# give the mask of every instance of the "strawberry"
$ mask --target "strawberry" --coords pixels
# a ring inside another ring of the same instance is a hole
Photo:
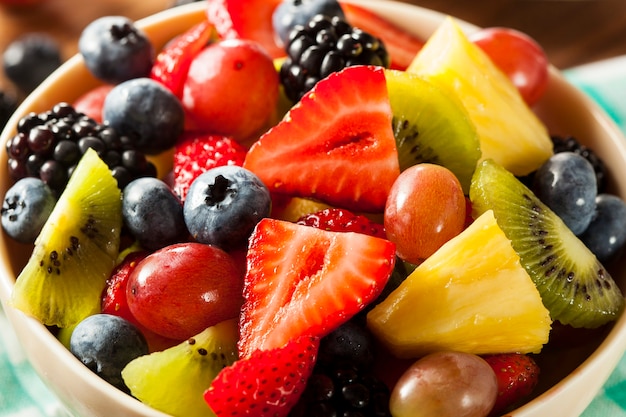
[[[425,42],[380,16],[358,5],[354,2],[347,3],[342,1],[341,5],[347,20],[350,24],[363,30],[381,39],[383,42],[390,56],[392,69],[405,70],[423,46]]]
[[[284,345],[287,341],[303,335],[322,337],[355,315],[378,296],[385,286],[393,270],[395,261],[395,245],[386,240],[357,233],[332,232],[269,218],[265,218],[258,223],[249,241],[247,260],[248,267],[244,283],[244,301],[240,318],[240,339],[238,345],[240,357],[248,356],[257,349],[271,349]]]
[[[173,167],[173,190],[183,201],[189,188],[194,179],[207,170],[216,167],[226,165],[233,165],[242,166],[246,153],[246,149],[233,139],[229,137],[192,132],[185,132],[179,139],[175,147]]]
[[[122,261],[113,271],[111,275],[107,280],[102,294],[101,311],[103,313],[115,315],[119,316],[135,324],[138,323],[129,308],[126,295],[126,291],[128,278],[139,262],[148,255],[148,251],[134,251],[126,255]]]
[[[519,403],[523,399],[530,395],[537,384],[540,370],[538,366],[531,356],[523,354],[513,353],[489,355],[484,357],[496,374],[498,382],[498,394],[495,405],[491,412],[490,416],[499,416],[503,412]]]
[[[204,395],[204,399],[217,416],[233,416],[280,417],[287,416],[302,394],[315,363],[319,346],[319,338],[303,336],[293,340],[281,347],[269,350],[257,350],[249,356],[238,360],[232,365],[222,370],[212,382],[209,388]]]
[[[374,222],[362,215],[358,215],[344,209],[336,208],[329,208],[302,216],[297,222],[299,224],[315,227],[319,229],[338,232],[352,232],[361,233],[372,236],[386,239],[386,235],[383,225]]]
[[[150,77],[164,85],[178,97],[182,98],[184,83],[190,66],[193,59],[209,42],[212,36],[214,28],[209,22],[205,20],[193,26],[188,30],[163,48],[156,58],[151,70]]]
[[[371,66],[352,66],[335,73],[317,83],[288,113],[280,122],[264,134],[251,146],[244,163],[244,167],[256,173],[272,192],[320,200],[331,205],[361,212],[382,212],[389,192],[395,180],[399,175],[399,165],[395,140],[392,128],[392,112],[387,91],[384,68]]]
[[[272,58],[278,58],[286,55],[284,49],[277,44],[272,24],[272,13],[281,0],[209,0],[207,10],[208,19],[215,27],[219,36],[223,39],[237,38],[257,41],[262,45]]]
[[[97,122],[102,124],[102,108],[107,95],[115,85],[106,84],[94,88],[81,95],[73,102],[73,106],[76,111],[83,113]]]

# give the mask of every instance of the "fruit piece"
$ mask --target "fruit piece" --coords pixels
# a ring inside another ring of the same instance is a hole
[[[193,59],[200,51],[206,47],[212,37],[214,28],[208,21],[205,20],[192,27],[169,43],[159,52],[151,69],[150,77],[164,85],[178,97],[181,99],[185,82],[189,68]]]
[[[128,136],[137,150],[141,151],[147,154],[157,154],[171,148],[183,131],[185,114],[183,107],[177,97],[161,84],[149,78],[135,78],[116,85],[106,97],[103,108],[103,120],[112,127],[121,135]],[[148,117],[148,115],[158,115],[158,117]]]
[[[334,208],[327,208],[320,211],[307,214],[297,220],[297,224],[309,226],[324,230],[339,232],[350,232],[361,233],[375,237],[386,239],[386,234],[382,224],[375,223],[365,216],[356,214],[344,209]]]
[[[43,33],[27,33],[8,44],[2,54],[2,65],[5,76],[19,88],[23,93],[27,94],[31,92],[55,70],[62,64],[63,59],[61,56],[60,46],[55,39],[48,35]]]
[[[288,37],[289,33],[296,25],[300,25],[304,26],[314,15],[321,14],[330,17],[337,16],[344,19],[344,12],[337,0],[285,0],[280,2],[276,7],[272,15],[272,25],[280,44],[284,45],[288,44]]]
[[[332,208],[329,205],[315,200],[297,197],[292,197],[280,194],[272,194],[272,202],[271,217],[279,220],[283,220],[293,222],[297,222],[300,218],[309,214],[329,208]]]
[[[287,342],[284,346],[266,350],[257,350],[249,356],[240,359],[230,366],[223,369],[213,381],[210,387],[204,394],[204,399],[217,416],[252,415],[259,417],[286,417],[293,406],[297,402],[301,395],[315,363],[319,343],[319,339],[311,336],[302,336]]]
[[[23,243],[33,243],[40,232],[53,209],[56,202],[56,199],[51,189],[40,179],[27,177],[20,180],[13,185],[5,194],[1,212],[3,230],[12,238]]]
[[[478,354],[508,352],[539,352],[548,340],[551,320],[538,292],[508,240],[496,222],[492,212],[486,212],[472,223],[467,229],[444,245],[415,269],[397,289],[367,314],[368,327],[398,357],[409,358],[443,350],[451,350]]]
[[[408,368],[396,384],[391,394],[390,405],[391,414],[395,417],[429,417],[433,416],[444,417],[484,417],[489,413],[496,399],[498,385],[493,371],[487,362],[478,356],[466,353],[442,351],[430,354],[420,359]]]
[[[517,175],[526,175],[536,169],[552,155],[552,143],[545,127],[523,100],[519,92],[504,73],[500,71],[480,47],[470,42],[455,21],[448,16],[417,55],[407,70],[429,79],[441,87],[457,95],[466,108],[478,132],[483,159],[491,158],[512,172]]]
[[[463,105],[454,94],[451,94],[425,79],[414,74],[389,69],[385,74],[393,116],[393,128],[401,171],[419,163],[432,163],[444,166],[453,172],[461,183],[465,192],[469,191],[469,186],[476,164],[481,156],[480,143],[476,129]]]
[[[225,367],[233,364],[237,358],[236,342],[237,338],[237,320],[231,319],[208,328],[177,345],[168,349],[135,359],[123,369],[122,376],[132,395],[153,408],[173,416],[196,417],[206,417],[214,415],[208,407],[203,398],[203,394],[217,374]]]
[[[511,28],[493,27],[479,30],[469,36],[469,40],[476,44],[486,53],[499,69],[503,71],[517,88],[526,103],[531,106],[539,100],[547,88],[549,75],[549,63],[545,52],[537,42],[526,34]]]
[[[126,295],[128,278],[139,262],[145,258],[150,252],[140,250],[128,253],[123,259],[115,268],[107,280],[102,295],[101,312],[105,314],[117,315],[134,324],[139,324],[136,320],[129,309]]]
[[[364,322],[359,320],[351,319],[338,327],[320,340],[320,344],[318,358],[318,367],[326,367],[332,370],[333,364],[340,363],[349,364],[357,369],[364,369],[370,370],[374,364],[377,347],[372,335],[366,327]]]
[[[347,67],[357,65],[373,65],[385,67],[389,67],[389,57],[384,45],[379,39],[360,29],[354,28],[338,16],[328,16],[319,14],[312,17],[305,25],[294,28],[286,48],[288,55],[281,65],[280,72],[280,79],[287,97],[295,103],[320,80]]]
[[[598,190],[599,193],[604,192],[606,188],[607,170],[604,163],[593,150],[582,144],[574,137],[570,136],[560,137],[562,136],[552,136],[554,153],[567,152],[573,152],[579,154],[589,161],[594,168]]]
[[[150,73],[154,58],[154,49],[146,34],[134,24],[132,20],[123,16],[103,16],[89,23],[83,30],[78,40],[78,48],[89,71],[96,77],[110,84],[117,84],[134,78],[147,77]]]
[[[346,16],[347,21],[353,25],[366,31],[382,39],[390,56],[390,67],[394,69],[404,70],[409,66],[416,55],[423,47],[424,41],[414,36],[405,30],[398,27],[389,21],[353,2],[348,3],[341,1],[341,6]]]
[[[95,314],[80,321],[71,334],[69,348],[73,355],[77,358],[92,371],[112,385],[125,392],[129,392],[122,378],[121,371],[129,362],[138,357],[148,354],[148,343],[138,328],[128,321],[118,316],[105,314]]]
[[[192,184],[184,204],[184,221],[192,237],[199,242],[216,246],[226,250],[245,247],[248,239],[258,221],[269,216],[271,205],[271,198],[267,188],[253,172],[238,166],[221,166],[209,170],[198,177]]]
[[[331,205],[357,211],[382,212],[389,191],[399,172],[397,153],[391,125],[391,113],[383,69],[378,67],[357,66],[349,67],[322,80],[289,112],[281,122],[266,133],[250,148],[243,166],[256,173],[272,192],[320,200]]]
[[[598,195],[595,201],[595,213],[591,222],[586,230],[579,237],[583,242],[595,255],[601,262],[607,262],[613,260],[623,247],[626,242],[626,204],[622,199],[617,196],[603,193]]]
[[[384,223],[388,238],[395,243],[398,256],[405,261],[418,265],[439,249],[443,244],[464,230],[466,217],[466,201],[459,181],[449,169],[438,165],[421,163],[403,171],[395,182],[388,197],[384,214]]]
[[[183,90],[182,101],[184,108],[198,130],[213,134],[231,136],[240,141],[255,138],[265,130],[273,118],[278,103],[279,91],[279,79],[272,59],[259,43],[251,40],[235,39],[228,39],[209,45],[195,56],[191,62]]]
[[[277,44],[272,25],[272,15],[281,0],[250,0],[243,2],[239,0],[209,0],[207,10],[208,21],[214,25],[219,36],[223,39],[245,39],[258,41],[273,59],[286,55],[284,49]]]
[[[102,110],[105,98],[114,86],[110,84],[104,84],[88,91],[82,95],[72,103],[72,105],[76,111],[84,114],[99,123],[102,123]]]
[[[554,155],[543,164],[534,175],[534,180],[532,190],[538,198],[560,217],[575,235],[579,235],[586,230],[594,215],[595,209],[595,201],[597,194],[597,188],[595,172],[592,165],[584,157],[572,152],[562,152]]]
[[[200,332],[204,329],[218,323],[238,316],[242,302],[242,282],[240,268],[228,254],[217,247],[196,243],[181,243],[168,246],[150,254],[132,271],[127,283],[127,296],[129,307],[133,315],[141,325],[158,334],[172,339],[183,340]]]
[[[169,245],[180,242],[188,237],[183,214],[183,205],[179,198],[164,181],[150,176],[133,180],[125,187],[122,197],[122,215],[125,226],[142,247],[149,250],[156,250]]]
[[[544,204],[526,187],[510,173],[493,161],[488,160],[481,163],[477,168],[470,192],[474,213],[478,214],[492,209],[500,227],[512,242],[513,247],[520,257],[523,266],[528,271],[553,319],[572,326],[593,328],[614,320],[618,317],[624,306],[624,299],[619,288],[609,273],[589,250],[567,227],[560,218]]]
[[[489,355],[484,357],[485,361],[489,364],[495,373],[498,381],[498,395],[490,416],[499,416],[507,410],[516,405],[529,396],[537,385],[540,371],[538,366],[531,356],[517,353]]]
[[[239,166],[243,165],[246,153],[246,149],[233,139],[229,137],[191,132],[185,132],[178,140],[175,146],[173,168],[173,191],[184,201],[191,183],[202,173],[212,168],[227,165],[234,165]]]
[[[359,312],[382,291],[393,269],[395,258],[395,247],[391,242],[357,233],[345,233],[331,232],[272,219],[263,219],[258,224],[250,239],[247,261],[248,268],[244,284],[244,302],[240,319],[240,340],[238,344],[241,358],[250,355],[254,350],[275,348],[300,335],[323,336]]]
[[[77,323],[85,317],[99,310],[101,293],[106,281],[114,267],[118,253],[122,223],[120,191],[107,166],[98,157],[95,151],[89,149],[84,155],[36,240],[30,259],[17,278],[11,299],[13,306],[35,317],[45,324],[67,327]]]

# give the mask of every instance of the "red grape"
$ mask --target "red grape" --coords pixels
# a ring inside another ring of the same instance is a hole
[[[149,255],[134,269],[129,278],[127,289],[128,305],[135,319],[142,325],[152,331],[163,336],[178,340],[184,340],[221,321],[237,317],[243,302],[242,290],[243,286],[243,278],[241,267],[225,252],[217,247],[196,243],[182,243],[165,247]]]
[[[464,229],[466,220],[466,200],[460,183],[454,174],[446,168],[438,165],[430,164],[418,164],[402,172],[393,185],[388,197],[384,214],[384,224],[388,239],[395,243],[398,256],[405,261],[415,264],[419,264],[450,239],[458,234]]]
[[[514,29],[494,27],[480,30],[470,35],[470,39],[490,56],[491,60],[507,75],[518,89],[527,104],[532,105],[543,95],[548,83],[548,69],[549,63],[545,52],[537,42],[527,35]]]

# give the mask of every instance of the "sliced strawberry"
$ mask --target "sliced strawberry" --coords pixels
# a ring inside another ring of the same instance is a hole
[[[219,36],[223,39],[236,38],[253,40],[259,42],[273,58],[278,58],[286,55],[285,50],[277,44],[272,24],[272,13],[281,0],[208,0],[207,18],[215,27]]]
[[[246,155],[246,149],[230,137],[192,132],[185,132],[178,141],[175,147],[173,167],[173,190],[183,201],[191,184],[202,173],[212,168],[225,165],[233,165],[242,166]]]
[[[192,60],[209,42],[213,33],[214,27],[206,20],[197,24],[171,42],[162,49],[156,58],[151,71],[150,77],[164,85],[178,97],[182,97],[184,83]]]
[[[498,394],[495,405],[489,416],[499,416],[508,409],[513,407],[529,396],[532,392],[537,384],[540,370],[533,358],[528,355],[515,353],[508,353],[485,356],[484,358],[492,368],[496,374],[498,381]]]
[[[237,361],[232,365],[222,370],[212,382],[210,388],[204,393],[204,399],[212,410],[217,416],[231,416],[282,417],[287,416],[302,394],[315,363],[319,346],[319,338],[305,336],[293,340],[281,347],[269,350],[258,350],[251,355]]]
[[[386,239],[386,235],[383,225],[372,221],[365,216],[356,214],[344,209],[336,208],[328,208],[320,211],[304,215],[296,223],[308,226],[315,227],[319,229],[338,232],[350,232],[361,233],[372,236]]]
[[[239,345],[240,357],[248,356],[257,349],[274,349],[301,335],[324,336],[352,317],[377,297],[385,286],[394,268],[395,256],[395,245],[389,241],[357,233],[347,233],[331,232],[278,220],[266,218],[259,222],[250,239],[247,261],[248,266],[244,286],[244,303],[240,317],[240,338]]]
[[[391,68],[396,69],[405,70],[423,46],[425,41],[412,35],[410,33],[371,11],[352,2],[348,3],[341,1],[341,5],[347,20],[350,24],[363,30],[381,39],[385,45],[391,59]]]
[[[395,180],[399,175],[399,165],[392,125],[392,113],[387,91],[384,71],[381,67],[365,66],[352,66],[333,74],[317,83],[288,113],[283,120],[267,132],[251,147],[245,160],[244,167],[256,173],[272,192],[317,199],[334,206],[362,212],[382,212],[389,192]]]

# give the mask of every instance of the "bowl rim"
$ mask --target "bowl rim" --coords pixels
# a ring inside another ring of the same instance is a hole
[[[605,381],[626,350],[626,314],[622,313],[609,332],[593,353],[586,358],[574,371],[529,402],[507,415],[520,417],[534,415],[541,407],[541,402],[567,395],[567,386],[583,383],[595,364],[602,363],[611,365],[601,380]],[[86,82],[95,86],[102,83],[88,73],[84,68],[82,57],[77,54],[66,61],[24,100],[9,120],[0,138],[3,144],[13,134],[18,121],[25,114],[32,111],[42,111],[49,108],[54,104],[41,99],[43,92],[54,88],[59,83],[71,81],[72,76],[88,77]],[[27,316],[9,306],[7,301],[11,293],[14,276],[8,265],[3,262],[0,265],[0,297],[5,313],[10,319],[12,326],[15,319],[28,326],[28,331],[40,333],[44,342],[49,344],[52,357],[61,358],[61,362],[80,366],[80,372],[83,366],[59,340],[35,319]],[[597,103],[568,82],[556,68],[550,67],[550,79],[567,86],[572,90],[571,94],[585,106],[593,117],[602,125],[623,155],[622,159],[626,161],[626,139],[617,125]],[[376,11],[382,16],[391,18],[398,14],[419,14],[434,27],[442,21],[446,15],[440,12],[411,4],[398,2],[394,0],[342,0],[343,2],[359,4]],[[97,391],[103,391],[105,397],[104,401],[114,400],[138,415],[156,417],[166,417],[167,415],[146,405],[104,382],[96,375],[90,372],[81,372],[87,384]],[[196,2],[163,11],[137,21],[138,27],[145,29],[149,37],[157,36],[155,26],[161,25],[164,19],[186,19],[190,14],[200,18],[206,8],[206,2]],[[575,400],[586,408],[597,393],[595,391]],[[455,18],[467,32],[478,30],[477,26]],[[45,380],[53,379],[53,376],[36,367],[37,373]],[[57,392],[63,403],[68,405],[71,399],[65,398]],[[404,26],[406,30],[413,31],[416,29]],[[162,35],[161,44],[166,42]],[[574,401],[570,397],[565,401]]]

